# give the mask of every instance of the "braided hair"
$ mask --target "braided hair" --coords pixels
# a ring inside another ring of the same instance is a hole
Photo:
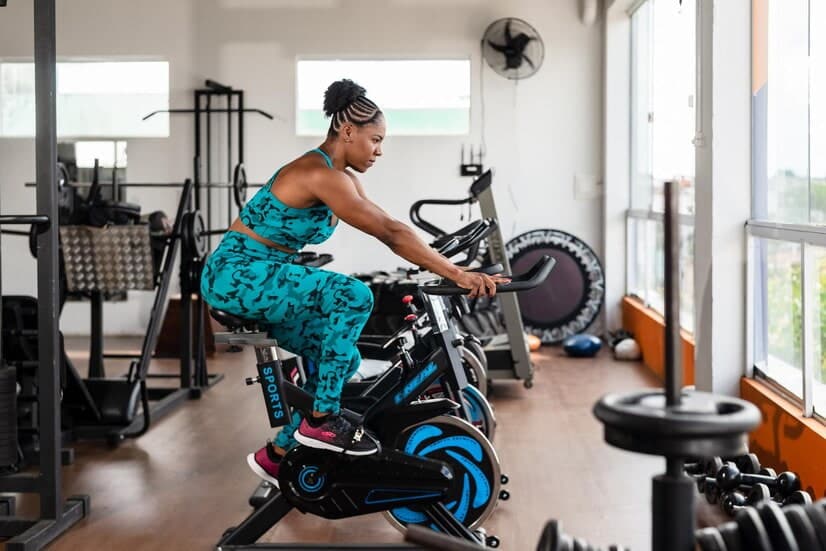
[[[331,84],[325,92],[324,99],[324,112],[326,116],[331,117],[331,122],[328,135],[337,136],[343,124],[348,123],[361,127],[373,123],[382,116],[382,112],[376,104],[366,97],[366,89],[349,79],[342,79]]]

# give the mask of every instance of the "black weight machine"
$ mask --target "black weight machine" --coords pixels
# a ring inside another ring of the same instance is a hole
[[[211,189],[225,188],[227,192],[227,226],[231,225],[233,218],[233,202],[240,211],[246,201],[248,185],[244,161],[245,144],[244,139],[245,113],[256,113],[270,120],[275,119],[272,115],[260,109],[252,108],[245,108],[244,91],[206,78],[203,88],[194,90],[194,107],[189,109],[172,109],[155,111],[142,118],[145,120],[159,113],[182,114],[194,114],[195,159],[204,159],[206,170],[206,183],[201,180],[200,166],[196,163],[194,178],[194,208],[202,212],[202,191],[206,188],[206,230],[211,232],[213,222]],[[212,114],[226,114],[227,135],[226,154],[227,176],[225,185],[212,183]],[[233,115],[236,116],[237,163],[233,166]],[[215,99],[225,99],[225,107],[212,107]],[[207,237],[207,244],[210,250],[212,242],[210,233]],[[206,155],[202,155],[202,145],[205,140]],[[205,136],[201,133],[205,127]]]
[[[180,277],[184,300],[189,297],[192,284],[191,269],[191,254],[187,246],[184,225],[188,217],[194,189],[194,183],[187,179],[177,208],[172,233],[168,238],[155,289],[155,294],[148,327],[141,347],[140,356],[132,361],[128,372],[124,378],[101,378],[102,371],[93,373],[90,364],[90,377],[84,380],[79,379],[76,373],[68,379],[74,379],[76,392],[67,396],[83,395],[83,414],[71,429],[72,436],[79,438],[104,438],[111,444],[115,444],[127,437],[139,437],[148,430],[153,419],[159,418],[187,400],[200,398],[202,391],[219,382],[224,377],[219,374],[207,374],[205,362],[193,362],[192,350],[194,341],[202,343],[198,334],[193,335],[190,309],[187,300],[183,314],[184,323],[182,327],[180,369],[178,374],[149,373],[149,368],[159,335],[173,275],[174,262],[180,251]],[[176,387],[148,387],[147,382],[151,378],[166,379],[179,379]],[[130,358],[130,355],[101,354],[108,357]],[[136,416],[138,399],[141,403],[142,416]],[[84,385],[89,393],[83,391]]]
[[[203,349],[202,331],[193,335],[192,313],[189,304],[193,286],[198,286],[193,274],[195,258],[186,225],[194,216],[189,212],[193,194],[193,183],[187,179],[180,199],[171,233],[165,236],[157,275],[154,269],[148,226],[144,224],[108,225],[100,228],[81,225],[67,225],[60,228],[62,247],[62,273],[68,293],[90,297],[92,306],[92,329],[88,378],[81,377],[63,349],[64,387],[62,406],[64,414],[64,436],[67,441],[79,439],[105,439],[113,446],[128,437],[139,437],[148,430],[152,420],[161,417],[186,400],[199,398],[202,391],[221,380],[223,375],[207,374],[204,354],[197,354],[193,365],[193,347]],[[139,354],[104,354],[102,308],[105,296],[136,289],[155,290],[155,296],[149,322]],[[178,374],[148,373],[153,353],[156,347],[173,274],[174,264],[180,250],[180,275],[185,306],[181,341],[180,370]],[[36,317],[37,300],[31,297],[8,297],[4,315],[15,327],[16,346],[6,349],[13,350],[21,367],[35,367],[37,358],[31,350],[36,346],[38,334],[30,329]],[[132,359],[128,372],[124,377],[106,378],[103,362],[104,358]],[[94,209],[99,187],[96,170],[86,203],[77,206],[80,211]],[[148,386],[148,379],[178,379],[178,386]],[[35,436],[21,440],[24,453],[37,445]],[[22,388],[27,392],[33,386],[23,379]],[[137,415],[139,403],[143,414]],[[77,219],[87,218],[82,212]]]

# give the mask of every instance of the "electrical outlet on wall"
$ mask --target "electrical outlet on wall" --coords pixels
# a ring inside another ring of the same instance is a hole
[[[603,195],[603,183],[598,176],[590,174],[585,174],[575,173],[574,178],[574,195],[575,199],[593,199]]]

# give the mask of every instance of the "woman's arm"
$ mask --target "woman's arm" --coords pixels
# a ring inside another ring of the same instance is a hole
[[[315,196],[328,206],[337,217],[354,227],[377,238],[384,243],[396,254],[414,264],[457,283],[461,287],[469,289],[471,296],[488,295],[493,296],[496,283],[507,282],[504,278],[477,273],[468,273],[431,248],[407,225],[395,219],[363,195],[363,191],[357,179],[341,172],[325,171],[305,180],[306,184]]]

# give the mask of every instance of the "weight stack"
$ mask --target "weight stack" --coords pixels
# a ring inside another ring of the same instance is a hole
[[[18,444],[17,437],[17,412],[16,371],[14,367],[2,366],[0,370],[0,467],[10,467],[17,464],[17,448]]]

